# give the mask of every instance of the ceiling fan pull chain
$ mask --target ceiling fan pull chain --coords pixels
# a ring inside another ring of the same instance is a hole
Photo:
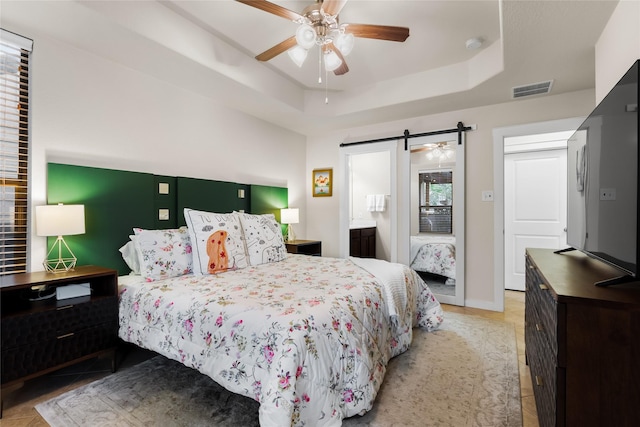
[[[328,104],[328,71],[325,70],[325,104]]]
[[[320,48],[318,48],[318,53],[319,53],[318,57],[319,63],[318,61],[319,67],[319,71],[318,84],[321,84],[322,82],[322,76],[321,78],[322,70],[322,49]]]

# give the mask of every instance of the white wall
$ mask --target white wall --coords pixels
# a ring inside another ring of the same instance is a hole
[[[289,188],[289,205],[301,208],[301,222],[298,228],[300,238],[305,238],[306,182],[305,137],[237,112],[224,108],[210,99],[52,39],[20,28],[8,28],[34,40],[31,69],[32,73],[31,124],[32,176],[31,206],[46,204],[46,163],[51,161],[79,165],[254,184],[285,186]],[[45,238],[37,237],[32,226],[31,267],[40,270],[39,261],[45,257]],[[114,216],[120,207],[114,206]]]
[[[636,60],[640,59],[640,0],[621,0],[618,4],[595,46],[596,60],[595,68],[596,72],[596,103],[599,103],[626,72]]]
[[[494,128],[587,115],[594,107],[594,91],[588,90],[561,95],[536,97],[503,104],[444,113],[350,129],[324,136],[309,137],[307,141],[307,172],[310,177],[313,168],[334,167],[334,183],[343,182],[343,178],[338,176],[339,144],[346,140],[353,141],[401,135],[407,128],[412,134],[452,128],[460,121],[467,125],[476,124],[478,129],[467,133],[466,148],[466,263],[466,305],[484,308],[494,308],[493,233],[493,203],[481,202],[481,191],[493,189],[493,141],[492,132]],[[323,240],[323,253],[327,256],[337,256],[339,252],[339,193],[345,190],[335,185],[333,198],[312,198],[308,193],[307,235]],[[402,228],[406,201],[400,200],[398,212],[399,223],[398,233]],[[398,250],[408,252],[409,247]],[[399,164],[399,176],[403,172]]]

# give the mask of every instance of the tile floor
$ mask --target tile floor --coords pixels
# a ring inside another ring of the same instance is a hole
[[[111,362],[109,359],[92,359],[27,382],[20,389],[4,392],[2,396],[4,409],[0,425],[6,427],[43,426],[48,425],[40,416],[33,406],[70,390],[101,378],[109,374]],[[445,311],[457,312],[485,317],[490,319],[508,322],[515,324],[520,372],[521,396],[523,415],[523,427],[537,427],[538,423],[529,370],[525,363],[524,348],[524,292],[506,291],[505,296],[505,312],[496,312],[464,307],[444,305]],[[137,349],[125,352],[120,363],[121,368],[135,364],[152,357],[153,353]]]

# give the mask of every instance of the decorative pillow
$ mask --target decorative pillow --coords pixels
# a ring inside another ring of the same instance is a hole
[[[242,213],[238,213],[243,231],[246,246],[250,264],[254,266],[266,263],[278,262],[284,260],[286,256],[286,247],[284,242],[280,224],[276,220],[274,214],[268,214],[258,215]]]
[[[192,246],[187,228],[159,230],[146,230],[134,227],[135,238],[133,241],[137,251],[140,264],[140,273],[148,282],[192,273]]]
[[[130,269],[134,274],[140,274],[140,265],[138,255],[134,241],[136,237],[135,235],[129,235],[130,240],[126,244],[122,246],[119,250],[122,255],[123,259]]]
[[[229,270],[242,269],[248,266],[244,240],[240,222],[238,216],[232,213],[226,214],[198,211],[188,208],[184,208],[184,215],[193,247],[193,270],[195,275],[214,274]]]

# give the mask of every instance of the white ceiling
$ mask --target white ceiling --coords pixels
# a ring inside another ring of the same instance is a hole
[[[358,38],[352,53],[346,58],[350,71],[342,76],[329,75],[318,85],[318,61],[312,51],[301,69],[295,66],[285,52],[267,63],[255,61],[254,56],[293,35],[298,24],[233,0],[101,1],[2,1],[1,25],[11,30],[13,26],[53,37],[210,97],[226,105],[302,134],[311,134],[373,123],[511,101],[511,90],[515,86],[553,80],[551,95],[595,87],[595,44],[618,1],[570,0],[544,1],[454,0],[349,0],[340,13],[340,22],[404,26],[410,28],[410,37],[403,43]],[[275,4],[300,13],[313,1],[288,1],[272,0]],[[464,44],[470,37],[480,37],[485,41],[479,50],[468,50]]]

